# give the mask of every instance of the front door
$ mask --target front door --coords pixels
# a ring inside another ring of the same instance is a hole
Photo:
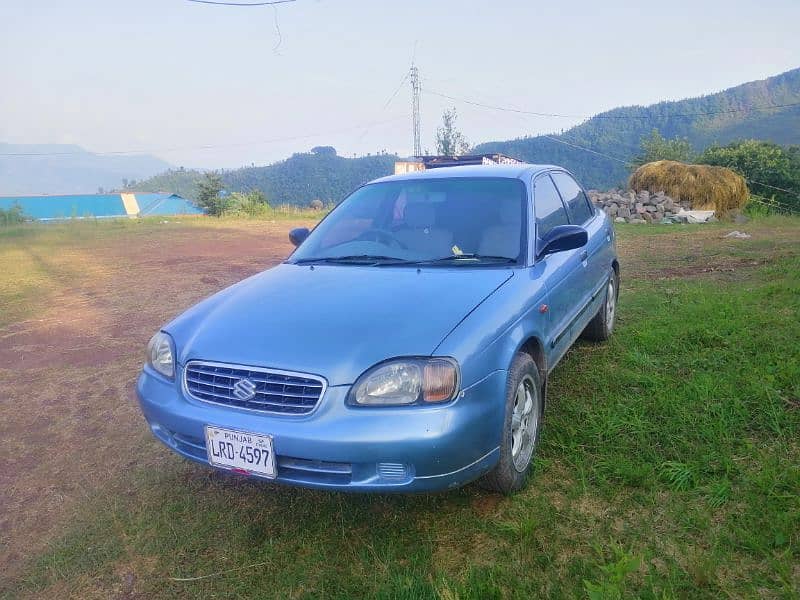
[[[573,332],[573,323],[579,316],[585,283],[583,259],[581,255],[586,249],[580,248],[551,254],[536,260],[548,290],[549,329],[547,343],[552,354],[551,364],[555,365],[570,346],[573,340],[580,332]],[[537,244],[553,227],[569,224],[567,212],[560,196],[550,176],[545,173],[534,179],[533,186]]]

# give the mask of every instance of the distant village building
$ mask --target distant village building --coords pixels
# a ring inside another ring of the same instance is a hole
[[[395,174],[402,174],[426,170],[436,168],[456,166],[471,165],[514,164],[523,164],[523,161],[498,153],[486,154],[455,156],[418,156],[395,162]]]
[[[203,211],[184,198],[176,194],[160,193],[114,193],[108,194],[26,196],[10,196],[0,197],[0,209],[8,209],[16,205],[20,206],[25,217],[36,220],[54,220],[74,218],[105,218],[188,215],[203,215]]]

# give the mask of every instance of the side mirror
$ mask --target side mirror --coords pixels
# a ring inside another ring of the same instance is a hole
[[[309,228],[301,227],[292,229],[289,233],[289,239],[292,244],[296,247],[300,245],[308,236],[310,232]]]
[[[561,225],[553,228],[539,241],[537,255],[537,259],[546,255],[582,247],[586,245],[588,241],[588,232],[583,228],[576,225]]]

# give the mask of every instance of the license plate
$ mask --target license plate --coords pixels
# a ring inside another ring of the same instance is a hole
[[[206,426],[205,431],[207,454],[209,463],[216,466],[271,478],[276,478],[275,458],[273,448],[273,441],[271,436],[210,426]]]

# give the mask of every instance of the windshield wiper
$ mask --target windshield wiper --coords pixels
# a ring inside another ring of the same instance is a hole
[[[392,265],[424,265],[465,262],[473,264],[509,264],[516,263],[517,259],[505,256],[487,255],[475,253],[464,253],[457,255],[453,255],[430,259],[412,260],[391,256],[366,254],[325,257],[310,257],[294,260],[293,264],[301,265],[318,263],[327,264],[352,264],[373,266]]]
[[[431,264],[451,262],[468,261],[482,261],[494,263],[507,264],[516,263],[517,259],[506,256],[488,255],[473,253],[464,253],[462,254],[454,255],[419,261],[414,264]]]
[[[359,254],[361,255],[349,255],[329,257],[311,257],[298,259],[292,262],[297,265],[316,263],[346,263],[375,265],[384,264],[401,264],[414,263],[416,262],[396,257],[380,255]]]

